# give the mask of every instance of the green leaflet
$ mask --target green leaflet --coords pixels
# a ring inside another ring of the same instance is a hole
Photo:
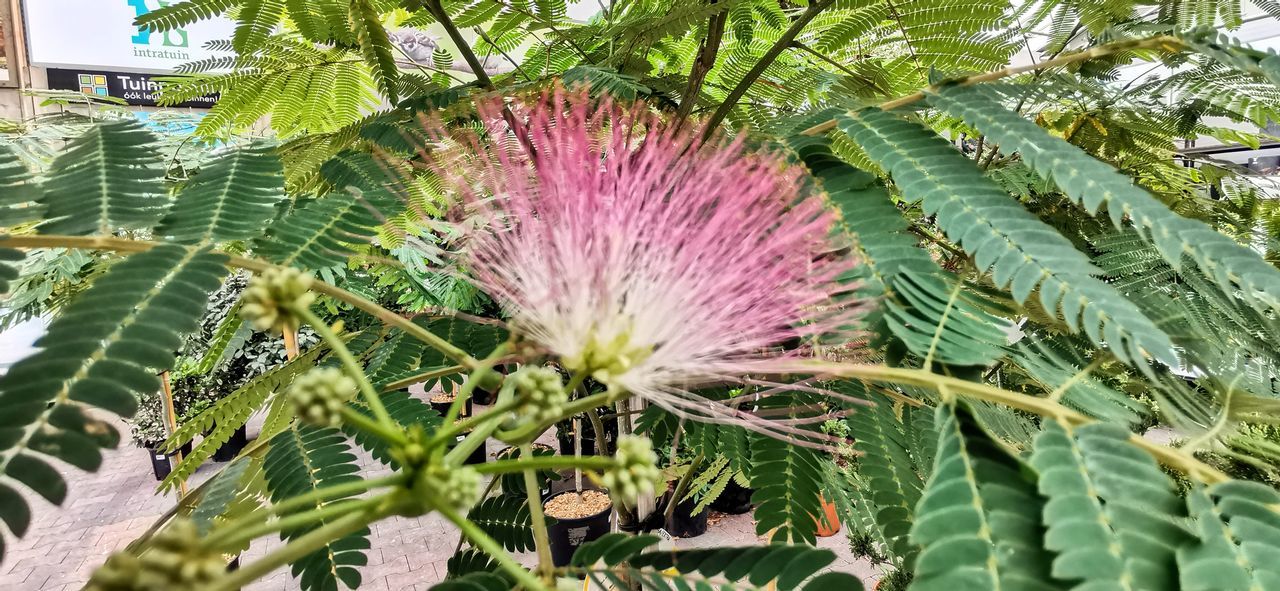
[[[1173,491],[1173,484],[1149,455],[1128,443],[1129,431],[1115,425],[1095,424],[1068,430],[1052,421],[1046,421],[1045,430],[1035,438],[1035,448],[1030,461],[1040,474],[1039,489],[1045,500],[1043,519],[1048,528],[1044,547],[1058,553],[1053,563],[1053,576],[1066,580],[1081,580],[1099,588],[1124,589],[1134,585],[1147,589],[1177,589],[1174,551],[1187,535],[1176,525],[1182,504]]]
[[[933,473],[916,509],[917,517],[911,529],[911,539],[924,548],[916,562],[913,590],[994,589],[998,588],[1043,589],[1060,589],[1049,576],[1050,555],[1043,550],[1043,530],[1039,523],[1042,501],[1036,492],[1035,476],[984,432],[968,409],[955,405],[938,407],[939,440]]]
[[[241,489],[241,480],[254,461],[250,458],[239,458],[228,465],[212,479],[191,516],[201,535],[207,535],[214,526],[214,520],[225,512]]]
[[[1178,362],[1171,340],[1136,307],[1115,289],[1093,277],[1097,270],[1089,260],[1051,227],[1034,217],[998,188],[952,146],[926,128],[875,108],[839,117],[840,127],[865,149],[869,155],[892,174],[897,185],[907,198],[921,200],[925,212],[935,216],[947,235],[973,256],[978,269],[991,270],[994,283],[1009,288],[1016,302],[1025,302],[1037,288],[1043,308],[1060,314],[1072,330],[1083,330],[1095,344],[1106,346],[1127,363],[1149,371],[1143,360],[1148,355],[1171,365]]]
[[[1033,170],[1056,183],[1061,190],[1092,213],[1097,213],[1105,205],[1113,224],[1122,230],[1126,219],[1132,222],[1142,236],[1156,247],[1167,263],[1177,271],[1185,254],[1229,293],[1237,285],[1245,298],[1280,309],[1280,272],[1251,249],[1241,245],[1202,222],[1183,217],[1173,212],[1124,175],[1064,140],[1052,136],[1040,126],[1001,106],[1002,96],[987,88],[952,86],[931,95],[931,102],[976,127],[1007,151],[1020,153]]]
[[[535,547],[535,543],[527,500],[524,496],[502,494],[484,499],[470,509],[466,517],[509,551],[517,552],[532,551]]]
[[[172,3],[149,12],[136,20],[135,24],[155,32],[162,32],[180,28],[211,17],[221,14],[237,3],[237,0],[188,0],[184,2]]]
[[[93,417],[89,410],[96,407],[129,418],[137,409],[137,396],[155,392],[161,385],[155,374],[171,368],[183,333],[196,330],[209,293],[218,287],[226,272],[224,255],[166,245],[133,256],[115,265],[54,319],[37,345],[41,350],[13,365],[0,381],[0,474],[24,485],[54,504],[63,502],[67,484],[45,458],[54,457],[83,470],[95,471],[101,463],[100,447],[115,448],[120,436],[109,422]],[[19,537],[27,530],[22,515],[30,515],[25,503],[8,485],[0,485],[0,513]]]
[[[272,146],[258,145],[233,150],[209,163],[185,186],[156,230],[156,234],[170,237],[177,243],[204,244],[257,238],[273,216],[277,202],[285,198],[282,166]]]
[[[16,249],[4,248],[0,248],[0,294],[7,293],[11,281],[16,280],[19,276],[19,271],[18,267],[21,263],[25,256],[23,252]]]
[[[39,203],[45,208],[44,221],[39,227],[40,233],[83,235],[89,234],[110,235],[118,228],[133,229],[148,229],[162,214],[167,203],[161,182],[164,174],[160,155],[155,148],[158,139],[135,120],[117,120],[93,126],[75,140],[52,162]]]
[[[960,284],[953,274],[944,272],[909,232],[908,224],[876,177],[839,160],[831,151],[828,139],[807,136],[791,136],[787,141],[813,175],[820,180],[831,201],[842,213],[843,227],[853,235],[864,254],[863,258],[882,288],[889,288],[897,297],[886,302],[884,320],[889,330],[920,357],[955,365],[988,365],[1003,354],[1002,348],[1007,339],[1001,328],[1003,321],[983,311],[972,302],[972,293],[960,294]]]
[[[1225,591],[1240,589],[1273,589],[1280,586],[1280,533],[1280,494],[1270,487],[1255,482],[1231,481],[1212,486],[1205,491],[1195,490],[1188,498],[1189,507],[1197,520],[1199,544],[1190,544],[1179,550],[1178,561],[1181,572],[1180,583],[1187,589],[1211,589]]]
[[[570,565],[587,573],[597,584],[604,586],[621,584],[625,573],[648,589],[686,588],[687,584],[663,572],[674,568],[679,574],[696,574],[707,579],[720,578],[753,588],[763,588],[771,584],[781,591],[797,589],[861,591],[862,585],[857,578],[845,573],[829,573],[813,576],[834,561],[835,555],[828,550],[799,545],[774,544],[763,546],[738,547],[668,551],[644,551],[659,542],[656,536],[613,533],[579,547]]]
[[[39,219],[43,212],[41,206],[36,203],[41,200],[42,194],[41,188],[34,180],[32,175],[11,147],[7,145],[0,145],[0,227],[11,227],[26,222]]]
[[[277,502],[324,487],[360,479],[358,466],[345,437],[339,430],[298,425],[296,423],[271,439],[264,461],[264,475],[272,502]],[[362,578],[356,567],[368,563],[364,551],[370,548],[368,537],[370,531],[366,528],[343,537],[292,563],[292,573],[305,591],[336,589],[339,580],[352,590],[359,587]],[[282,539],[294,539],[324,524],[324,521],[305,527],[281,532]],[[335,499],[306,508],[313,509],[344,500]]]
[[[391,43],[381,21],[379,11],[370,0],[351,0],[350,6],[349,20],[354,29],[363,56],[372,69],[373,76],[387,100],[393,104],[399,102],[397,86],[399,70]]]
[[[751,448],[753,466],[750,470],[751,487],[755,489],[751,499],[755,505],[756,532],[763,536],[773,530],[772,541],[791,541],[813,544],[816,539],[816,523],[813,516],[821,514],[819,494],[823,479],[822,459],[815,450],[786,442],[767,436],[753,434]]]
[[[277,264],[312,269],[318,269],[343,263],[352,250],[348,245],[367,241],[375,235],[377,229],[395,202],[394,198],[380,192],[361,193],[353,190],[346,193],[337,193],[299,203],[296,209],[273,222],[266,230],[266,235],[254,240],[254,250],[261,256]]]
[[[580,85],[586,85],[593,96],[607,95],[626,100],[633,100],[642,95],[648,95],[652,93],[651,89],[640,83],[637,78],[619,73],[613,69],[587,65],[580,65],[569,69],[561,74],[561,80],[566,88],[573,88]]]
[[[858,461],[858,469],[863,485],[862,494],[872,501],[874,524],[887,542],[887,550],[901,559],[904,568],[911,569],[920,548],[907,537],[915,517],[915,509],[924,488],[922,473],[915,471],[913,456],[918,455],[906,433],[916,426],[906,426],[898,420],[888,399],[880,398],[875,406],[861,409],[846,419],[855,438],[855,449],[863,454]],[[844,393],[870,399],[860,382],[842,382],[832,387]],[[925,470],[933,469],[931,464]]]

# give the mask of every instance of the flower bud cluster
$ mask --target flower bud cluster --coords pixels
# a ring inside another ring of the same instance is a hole
[[[569,398],[558,372],[552,368],[525,366],[507,378],[515,385],[516,395],[523,403],[517,412],[521,419],[527,419],[537,423],[551,422],[561,418]]]
[[[616,465],[603,473],[603,481],[612,498],[625,504],[634,505],[638,497],[643,494],[655,494],[657,484],[661,479],[661,472],[657,466],[658,459],[649,439],[633,435],[623,435],[618,438],[614,458]]]
[[[308,308],[316,297],[309,290],[313,280],[310,275],[293,268],[268,268],[252,279],[243,294],[240,316],[257,330],[281,334],[288,330],[296,330],[300,323],[295,311]]]
[[[341,411],[355,396],[358,386],[356,381],[337,368],[313,368],[295,379],[287,392],[288,400],[294,407],[297,415],[301,420],[317,426],[336,427],[341,424]]]
[[[194,523],[187,519],[178,519],[154,536],[140,555],[124,550],[113,555],[93,573],[85,587],[85,591],[165,591],[202,588],[226,573],[227,560],[219,551],[211,551],[203,546]]]

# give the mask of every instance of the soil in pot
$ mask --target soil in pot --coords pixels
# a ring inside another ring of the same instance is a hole
[[[500,479],[502,490],[505,494],[525,496],[525,483],[523,473],[501,474]],[[560,474],[553,470],[540,470],[534,475],[540,489],[540,498],[547,498],[551,492],[551,482],[561,480]],[[499,451],[495,456],[495,460],[516,459],[521,457],[520,449],[511,445]],[[537,457],[555,455],[555,450],[550,446],[544,444],[534,443],[532,447],[532,456]]]
[[[695,516],[691,514],[696,505],[695,499],[691,498],[677,504],[667,525],[666,530],[673,536],[680,538],[690,538],[699,536],[707,532],[709,511],[705,508]]]
[[[455,394],[446,392],[437,392],[432,395],[429,402],[432,408],[442,416],[446,415],[456,396]],[[469,397],[465,402],[459,417],[468,417],[472,416],[473,408],[473,401]]]
[[[547,526],[553,563],[560,567],[568,565],[574,553],[581,545],[600,538],[611,530],[612,508],[611,501],[608,495],[601,491],[588,490],[581,493],[569,491],[552,496],[544,504],[544,512],[557,521]]]
[[[723,513],[735,515],[749,513],[753,509],[751,500],[754,490],[740,485],[731,477],[725,488],[717,498],[711,503],[710,508]]]
[[[213,453],[213,461],[225,462],[233,460],[248,443],[246,426],[242,426],[233,432],[229,439]]]

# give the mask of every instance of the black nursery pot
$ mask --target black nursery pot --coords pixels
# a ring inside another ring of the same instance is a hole
[[[487,461],[487,440],[481,443],[464,461],[464,465],[471,465],[482,464]],[[450,448],[454,447],[459,443],[463,441],[469,433],[465,433],[457,436],[454,443]]]
[[[163,442],[158,443],[149,443],[147,446],[154,474],[157,481],[161,481],[169,475],[172,471],[173,466],[169,457],[176,455],[176,451],[167,455],[161,447]],[[188,442],[179,449],[184,457],[190,454],[192,447],[191,442]]]
[[[611,531],[612,505],[598,513],[587,517],[570,519],[557,519],[547,526],[551,552],[554,565],[558,567],[568,566],[575,551],[582,545],[600,538]],[[576,491],[568,491],[546,498],[544,504],[556,496]]]
[[[709,505],[713,510],[728,514],[743,514],[752,511],[752,503],[751,498],[755,489],[740,486],[731,477],[722,493]]]
[[[695,500],[691,498],[677,504],[667,525],[667,531],[673,536],[681,538],[690,538],[699,536],[707,532],[709,511],[705,509],[697,515],[691,515],[696,505]]]
[[[242,426],[233,432],[229,439],[213,453],[213,461],[224,462],[233,460],[248,443],[246,426]]]

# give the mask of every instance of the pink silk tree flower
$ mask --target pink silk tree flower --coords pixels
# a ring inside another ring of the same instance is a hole
[[[859,309],[849,299],[852,287],[840,280],[855,264],[832,232],[835,217],[821,196],[805,185],[803,171],[775,155],[745,150],[741,140],[729,144],[701,143],[697,129],[679,130],[639,104],[626,108],[559,89],[532,103],[485,102],[478,111],[486,133],[447,136],[435,125],[442,148],[431,154],[432,167],[479,221],[479,231],[470,237],[465,269],[510,314],[512,331],[553,353],[562,366],[699,420],[743,422],[751,416],[733,405],[696,396],[691,391],[708,384],[739,383],[793,372],[813,348],[780,346],[848,332]],[[772,420],[768,431],[799,431]]]

